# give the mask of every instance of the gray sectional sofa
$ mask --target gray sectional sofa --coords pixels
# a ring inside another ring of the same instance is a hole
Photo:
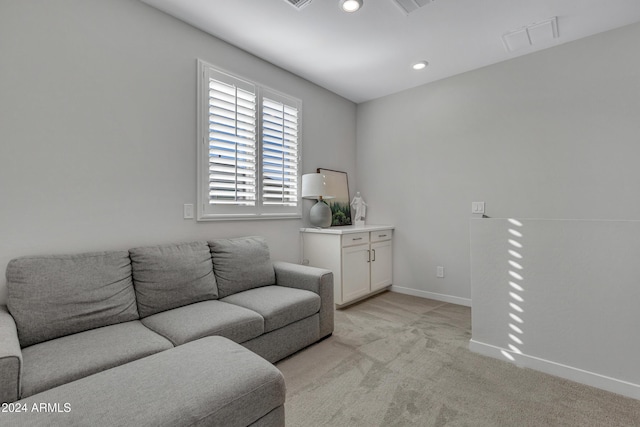
[[[122,251],[20,258],[10,261],[6,271],[8,291],[7,307],[0,306],[0,402],[14,402],[12,409],[22,407],[28,414],[0,414],[0,421],[28,421],[35,424],[85,425],[86,420],[99,419],[102,425],[284,425],[284,382],[273,363],[331,334],[333,330],[333,277],[331,271],[282,262],[272,262],[266,242],[259,236],[137,248]],[[38,402],[57,403],[55,414],[43,414],[28,406]]]

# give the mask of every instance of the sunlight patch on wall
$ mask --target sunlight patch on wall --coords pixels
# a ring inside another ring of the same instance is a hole
[[[523,306],[524,300],[524,257],[521,251],[524,247],[522,240],[524,236],[522,231],[523,225],[521,222],[515,219],[509,219],[508,237],[507,241],[511,247],[508,250],[508,293],[509,299],[508,324],[510,331],[507,335],[508,341],[507,345],[508,349],[500,351],[504,357],[510,361],[516,362],[516,355],[521,355],[524,342],[524,310]]]

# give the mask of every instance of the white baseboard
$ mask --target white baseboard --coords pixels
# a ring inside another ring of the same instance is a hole
[[[440,294],[403,287],[392,285],[390,291],[415,296],[449,303],[471,307],[471,299],[463,298],[444,294]]]
[[[528,368],[573,381],[636,399],[640,399],[640,385],[609,377],[551,361],[523,354],[519,354],[488,344],[476,341],[472,339],[469,344],[469,350],[483,355],[510,362],[520,367]],[[513,360],[509,360],[505,357],[505,353],[509,354]]]

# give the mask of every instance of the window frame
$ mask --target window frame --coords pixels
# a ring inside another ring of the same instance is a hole
[[[230,72],[198,59],[197,64],[197,199],[197,221],[236,220],[293,219],[302,218],[301,180],[302,170],[302,130],[302,100]],[[209,79],[217,77],[223,83],[234,82],[240,82],[255,89],[256,104],[255,131],[255,159],[256,169],[255,187],[256,201],[255,206],[242,206],[234,204],[210,204],[209,191],[210,187],[209,164],[209,117]],[[265,97],[279,102],[283,102],[297,110],[297,131],[296,176],[295,180],[296,190],[295,206],[265,205],[263,195],[264,190],[263,175],[263,101]]]

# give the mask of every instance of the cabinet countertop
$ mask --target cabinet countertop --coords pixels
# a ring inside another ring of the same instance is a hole
[[[355,233],[377,231],[385,230],[394,229],[394,225],[366,225],[361,227],[351,226],[339,226],[327,228],[301,228],[299,232],[309,233],[332,234],[338,235]]]

